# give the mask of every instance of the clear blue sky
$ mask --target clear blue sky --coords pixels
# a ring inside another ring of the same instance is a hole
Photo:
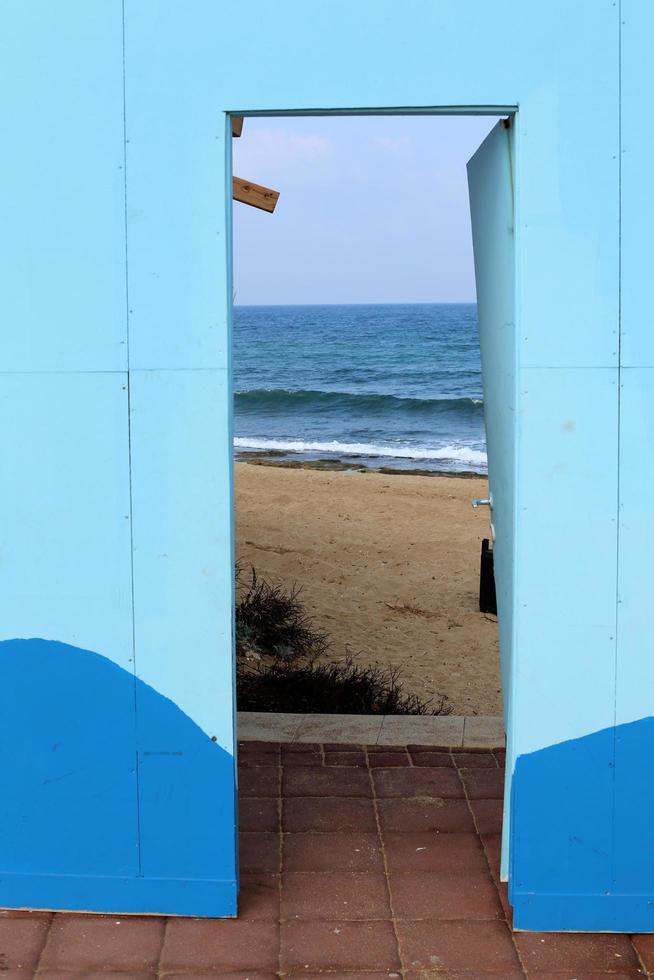
[[[358,117],[245,118],[242,138],[233,140],[233,171],[239,176],[282,192],[273,215],[234,202],[234,283],[236,304],[432,302],[466,302],[475,300],[474,275],[465,164],[497,120],[490,117],[390,116]]]

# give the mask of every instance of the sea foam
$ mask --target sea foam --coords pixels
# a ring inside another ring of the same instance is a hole
[[[464,446],[446,446],[437,448],[421,447],[401,447],[360,443],[345,443],[337,441],[328,442],[238,437],[234,439],[234,447],[238,449],[270,451],[278,451],[292,453],[318,452],[350,456],[360,456],[401,459],[454,461],[474,466],[485,467],[487,463],[487,456],[485,452]]]

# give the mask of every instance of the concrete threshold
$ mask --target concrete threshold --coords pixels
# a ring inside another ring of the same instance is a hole
[[[237,736],[240,741],[269,741],[293,743],[340,743],[374,745],[428,745],[458,748],[501,748],[505,743],[503,720],[501,716],[433,716],[317,714],[290,714],[255,712],[239,712]]]

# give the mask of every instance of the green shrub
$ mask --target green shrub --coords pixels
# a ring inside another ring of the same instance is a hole
[[[252,568],[249,582],[242,589],[236,605],[236,634],[237,656],[267,656],[289,661],[305,658],[312,660],[326,653],[329,645],[327,635],[315,627],[299,599],[300,591],[295,585],[288,589],[274,585],[257,576],[256,570]],[[237,586],[241,586],[241,570],[237,566]]]
[[[444,695],[435,700],[423,700],[417,694],[405,694],[399,681],[400,673],[398,668],[385,668],[359,665],[349,656],[340,662],[303,662],[279,660],[268,663],[252,663],[239,659],[237,666],[237,697],[239,710],[293,713],[439,715],[452,713]]]

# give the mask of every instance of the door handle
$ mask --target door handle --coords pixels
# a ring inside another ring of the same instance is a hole
[[[472,507],[477,508],[483,505],[491,506],[491,498],[477,498],[472,501]]]

